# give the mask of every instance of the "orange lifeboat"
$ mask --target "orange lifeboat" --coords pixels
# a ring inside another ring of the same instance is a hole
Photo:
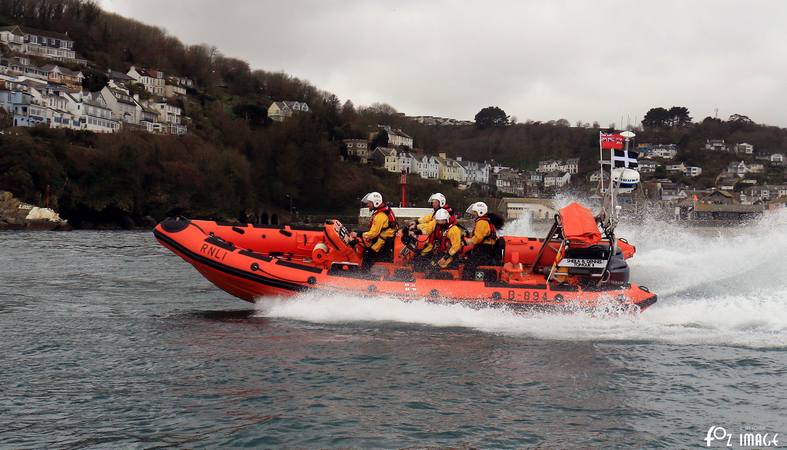
[[[317,291],[329,294],[342,293],[467,304],[480,307],[499,306],[521,309],[576,310],[611,306],[642,311],[657,301],[657,296],[644,287],[628,282],[629,272],[625,260],[634,254],[635,248],[626,242],[609,236],[603,240],[591,213],[579,205],[574,204],[562,209],[548,235],[543,239],[527,237],[505,237],[499,265],[478,267],[473,280],[461,280],[461,269],[442,270],[439,277],[414,271],[410,259],[412,254],[398,232],[391,261],[375,263],[370,270],[363,270],[362,252],[355,248],[351,233],[339,221],[331,220],[319,227],[235,225],[170,217],[156,226],[153,233],[160,243],[191,264],[207,279],[228,293],[247,301],[266,296],[289,296],[305,291]]]

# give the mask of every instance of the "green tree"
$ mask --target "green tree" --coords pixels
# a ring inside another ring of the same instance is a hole
[[[669,128],[686,127],[692,123],[692,118],[689,114],[689,110],[685,107],[673,106],[668,110],[662,107],[653,108],[648,111],[642,121],[642,125],[646,128]]]
[[[731,122],[737,122],[743,124],[749,125],[754,124],[754,121],[747,116],[745,115],[737,114],[733,114],[729,117],[728,121]]]
[[[674,106],[669,109],[669,125],[672,127],[684,127],[690,125],[692,122],[692,118],[689,114],[689,110],[685,107]]]
[[[668,122],[670,117],[670,112],[662,107],[657,107],[649,110],[646,114],[642,121],[643,127],[648,128],[664,128],[668,126]]]
[[[478,129],[484,129],[492,127],[504,126],[509,124],[509,116],[500,108],[496,106],[490,106],[480,110],[475,117],[475,124]]]

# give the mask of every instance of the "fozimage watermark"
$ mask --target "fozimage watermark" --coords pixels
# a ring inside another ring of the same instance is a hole
[[[766,447],[779,447],[779,433],[764,432],[755,426],[749,426],[743,427],[741,432],[735,433],[729,432],[723,427],[713,425],[710,427],[704,440],[707,447],[725,447],[740,448],[755,447],[759,448]]]

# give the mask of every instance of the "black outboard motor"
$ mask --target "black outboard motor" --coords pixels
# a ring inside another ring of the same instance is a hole
[[[559,268],[567,269],[568,274],[580,277],[586,281],[582,284],[595,285],[599,280],[603,280],[603,284],[609,284],[617,286],[627,284],[629,279],[629,268],[623,255],[622,250],[618,248],[614,256],[609,260],[610,248],[605,245],[594,245],[586,248],[570,248],[566,249],[565,255],[558,265]],[[604,274],[607,268],[610,275]]]
[[[618,286],[628,284],[629,280],[629,268],[621,249],[618,248],[615,254],[610,261],[608,269],[609,273],[609,278],[605,281],[609,284]]]

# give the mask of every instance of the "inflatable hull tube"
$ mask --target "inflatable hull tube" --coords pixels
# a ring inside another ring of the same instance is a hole
[[[631,284],[601,288],[562,285],[552,282],[547,284],[545,275],[521,272],[506,282],[493,278],[476,281],[435,279],[427,278],[421,273],[413,273],[410,268],[389,263],[377,263],[371,272],[363,273],[353,264],[335,264],[328,268],[312,265],[305,259],[272,256],[268,247],[245,236],[251,228],[261,234],[257,227],[241,227],[245,233],[235,233],[233,242],[220,236],[227,231],[217,224],[206,226],[206,221],[190,221],[186,219],[167,219],[154,228],[154,235],[161,244],[192,265],[208,280],[229,294],[250,302],[264,296],[291,296],[306,291],[321,291],[327,294],[340,293],[443,302],[458,302],[480,307],[496,306],[523,309],[569,310],[594,309],[610,305],[642,311],[657,301],[657,296],[643,287]],[[292,236],[275,237],[273,246],[281,255],[311,254],[311,250],[304,247],[310,243],[324,243],[325,234],[316,231],[277,227],[268,229],[275,233],[281,230],[291,232]]]

